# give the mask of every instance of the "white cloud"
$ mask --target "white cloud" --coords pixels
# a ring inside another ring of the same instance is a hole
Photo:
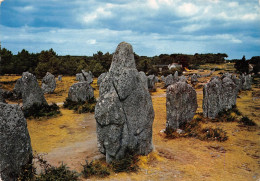
[[[178,7],[178,11],[180,15],[185,16],[191,16],[196,14],[199,10],[199,8],[195,5],[191,3],[184,3]]]
[[[85,14],[84,18],[83,16],[83,20],[85,23],[89,23],[92,22],[97,19],[100,18],[107,18],[112,16],[112,12],[101,7],[97,8],[94,12]]]
[[[156,0],[148,0],[148,4],[150,8],[151,7],[153,9],[158,9],[159,7],[159,6]]]
[[[92,45],[96,44],[96,40],[94,39],[89,39],[91,40],[87,40],[87,44],[91,44]]]
[[[30,5],[28,6],[21,7],[17,7],[13,8],[17,11],[22,12],[32,12],[36,10],[34,6]]]

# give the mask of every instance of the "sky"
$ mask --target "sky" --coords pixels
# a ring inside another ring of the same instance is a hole
[[[84,55],[91,56],[98,51],[113,53],[120,42],[125,41],[132,44],[134,50],[138,55],[151,56],[163,54],[181,53],[185,54],[206,53],[228,53],[228,59],[241,58],[244,54],[247,59],[260,55],[260,0],[144,0],[97,0],[0,0],[0,38],[2,47],[9,49],[15,54],[23,49],[33,52],[38,52],[52,48],[60,55]]]

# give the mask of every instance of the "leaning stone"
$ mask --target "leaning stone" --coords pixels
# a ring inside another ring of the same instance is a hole
[[[166,93],[166,104],[167,116],[166,129],[170,129],[175,130],[181,127],[179,126],[181,125],[192,120],[196,112],[198,106],[197,103],[197,97],[195,89],[191,86],[185,82],[178,82],[169,86],[168,87]]]
[[[84,77],[83,73],[77,73],[76,76],[76,80],[78,80],[80,82],[84,82],[85,81],[85,77]]]
[[[56,87],[56,85],[55,76],[48,72],[47,72],[45,76],[43,77],[42,84],[42,89],[44,93],[53,93]]]
[[[135,154],[146,155],[153,150],[152,137],[152,126],[154,118],[154,112],[151,97],[148,91],[145,87],[142,81],[139,73],[136,68],[132,46],[128,43],[122,42],[118,46],[113,56],[112,62],[109,71],[100,86],[99,93],[100,97],[95,108],[95,117],[97,124],[97,129],[98,145],[100,152],[106,155],[106,160],[108,163],[115,159],[119,159],[124,158],[127,149],[133,150]]]
[[[100,86],[101,83],[104,79],[107,73],[106,71],[105,73],[103,73],[99,76],[97,81],[97,85]]]
[[[16,105],[11,105],[0,103],[0,162],[0,180],[7,181],[16,180],[23,167],[27,164],[32,164],[32,150],[30,137],[27,128],[27,123],[25,119],[22,111],[20,107]]]
[[[209,83],[205,84],[203,90],[203,113],[204,117],[206,117],[214,119],[222,109],[222,101],[221,97],[222,91],[222,84],[220,79],[218,78],[220,77],[212,77]]]
[[[79,82],[74,84],[70,87],[68,95],[68,99],[74,102],[84,102],[92,99],[93,97],[94,99],[94,91],[92,87],[91,86],[88,82],[84,81],[85,82]]]

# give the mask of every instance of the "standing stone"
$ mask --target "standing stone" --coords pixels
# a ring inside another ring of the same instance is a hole
[[[132,46],[128,43],[122,42],[118,46],[113,56],[112,64],[106,77],[100,86],[99,92],[100,97],[95,108],[95,117],[97,124],[97,129],[98,145],[100,152],[106,155],[106,160],[108,163],[115,159],[119,159],[124,158],[127,149],[133,150],[135,154],[146,155],[153,150],[152,137],[152,126],[154,118],[154,112],[151,97],[147,89],[145,88],[140,75],[136,68]]]
[[[172,84],[173,84],[173,78],[172,74],[171,74],[167,76],[165,80],[165,87],[167,87]]]
[[[166,93],[166,103],[167,117],[166,128],[175,130],[179,128],[180,126],[181,125],[192,120],[196,112],[198,106],[197,103],[197,97],[195,89],[191,86],[185,82],[178,82],[169,86],[168,87]]]
[[[62,75],[58,75],[58,81],[62,81]]]
[[[150,75],[147,77],[148,83],[148,89],[151,91],[156,91],[156,86],[155,82],[156,84],[156,79],[155,75]]]
[[[106,71],[105,73],[103,73],[99,76],[97,81],[97,85],[100,86],[101,83],[104,79],[107,73]]]
[[[16,99],[21,99],[22,97],[22,86],[23,88],[22,83],[22,79],[21,78],[17,80],[13,90],[13,94]]]
[[[236,75],[232,75],[231,78],[235,84],[236,86],[237,92],[239,92],[242,88],[242,79],[239,77],[234,76]]]
[[[237,87],[236,85],[231,78],[231,74],[230,76],[227,76],[222,79],[222,92],[221,96],[222,108],[221,108],[222,110],[227,109],[231,109],[232,107],[232,106],[236,105],[237,93],[238,95]]]
[[[212,78],[211,78],[210,82],[204,85],[203,92],[203,113],[204,117],[206,117],[214,119],[222,109],[222,101],[221,97],[222,91],[222,84],[220,79],[218,78],[220,77],[214,77]]]
[[[90,84],[93,82],[93,76],[91,71],[87,72],[83,70],[82,69],[82,73],[84,77],[85,81],[89,82],[87,83]]]
[[[252,87],[252,79],[250,74],[248,75],[246,75],[242,74],[242,89],[245,90],[250,90]]]
[[[140,78],[145,88],[148,89],[148,79],[146,75],[143,71],[141,71],[139,72]]]
[[[42,89],[44,93],[53,93],[56,87],[56,85],[55,76],[48,72],[47,72],[45,76],[43,77],[42,84]]]
[[[179,81],[180,82],[187,82],[187,78],[183,75],[181,76],[177,79],[174,79],[178,81],[177,82]]]
[[[23,103],[23,109],[27,109],[31,107],[35,104],[40,105],[48,105],[46,100],[45,99],[43,92],[38,83],[36,77],[32,74],[28,72],[24,72],[21,78],[17,80],[14,92],[22,95]]]
[[[174,76],[173,76],[176,80],[178,77],[178,71],[175,71]]]
[[[84,77],[83,73],[77,73],[76,76],[76,80],[78,80],[80,82],[84,82],[85,81],[85,77]]]
[[[68,95],[68,99],[74,102],[84,102],[89,100],[93,98],[94,98],[94,91],[90,84],[89,83],[85,81],[83,82],[79,82],[74,84],[70,87]]]
[[[159,81],[158,77],[156,75],[155,77],[155,83],[158,83]]]
[[[16,105],[11,105],[0,103],[0,180],[6,181],[13,180],[17,180],[18,175],[20,172],[23,166],[27,164],[32,162],[32,150],[30,137],[27,128],[27,123],[25,119],[22,111],[20,107]]]
[[[198,79],[196,74],[193,74],[191,77],[191,83],[194,87],[198,82]]]

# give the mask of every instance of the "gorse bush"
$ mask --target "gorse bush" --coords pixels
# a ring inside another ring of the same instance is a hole
[[[71,100],[67,98],[65,102],[64,103],[63,107],[68,109],[73,110],[77,113],[82,114],[80,113],[94,112],[96,103],[96,99],[95,98],[91,98],[91,99],[85,102],[77,102],[71,101]]]
[[[52,117],[60,114],[59,106],[56,105],[58,104],[53,103],[50,105],[45,105],[33,104],[30,108],[26,109],[23,109],[24,115],[27,118],[33,118],[48,117]]]
[[[135,154],[135,151],[128,148],[127,148],[125,152],[125,154],[124,158],[117,160],[113,160],[111,163],[112,170],[117,173],[120,172],[137,172],[139,169],[138,163],[139,161],[138,155]]]
[[[110,175],[110,170],[107,165],[103,165],[99,160],[93,161],[92,161],[89,163],[86,159],[86,164],[81,166],[83,166],[83,171],[81,172],[84,178],[88,178],[92,176],[95,176],[103,178]]]

